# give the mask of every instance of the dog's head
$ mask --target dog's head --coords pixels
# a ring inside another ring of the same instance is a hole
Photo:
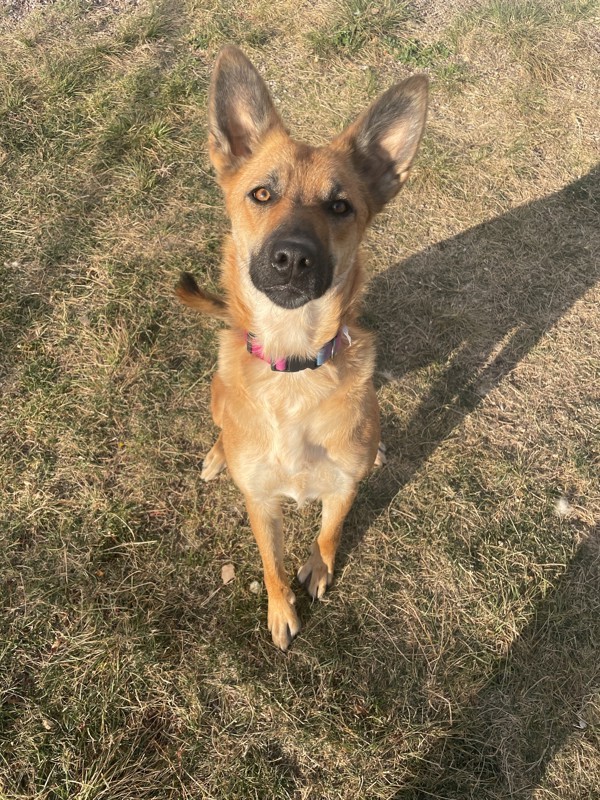
[[[374,214],[396,195],[407,177],[421,138],[427,110],[427,78],[414,76],[387,91],[326,147],[312,147],[292,140],[286,132],[261,75],[239,49],[229,45],[220,52],[212,77],[209,106],[209,153],[226,198],[237,255],[254,287],[278,307],[292,310],[323,296],[351,271],[364,230]]]

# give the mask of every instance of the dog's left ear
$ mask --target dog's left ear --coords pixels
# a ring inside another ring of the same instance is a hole
[[[236,46],[228,45],[220,51],[213,71],[209,93],[209,155],[219,177],[236,170],[255,151],[261,140],[270,129],[283,126],[274,106],[267,88],[261,76],[246,56]]]
[[[421,139],[426,119],[428,95],[428,81],[425,75],[417,75],[393,86],[382,95],[343,132],[334,141],[335,146],[349,149],[354,165],[365,184],[369,195],[372,214],[376,213],[396,195],[407,178]]]

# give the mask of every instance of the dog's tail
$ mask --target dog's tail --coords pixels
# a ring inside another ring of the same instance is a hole
[[[187,306],[201,312],[220,319],[228,321],[230,319],[229,310],[226,302],[221,298],[211,293],[200,288],[195,279],[190,273],[183,272],[176,287],[175,292],[182,303]]]

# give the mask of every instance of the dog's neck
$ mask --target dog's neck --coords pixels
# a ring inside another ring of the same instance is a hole
[[[274,304],[252,284],[246,264],[241,263],[231,239],[226,244],[224,263],[223,280],[228,296],[228,303],[234,327],[239,327],[242,332],[251,332],[261,344],[265,353],[274,360],[293,357],[305,359],[315,358],[320,349],[338,334],[343,325],[347,325],[354,320],[362,283],[362,271],[359,266],[355,271],[355,278],[351,284],[335,281],[330,289],[321,297],[311,301],[296,309],[284,309]]]
[[[288,357],[276,360],[271,358],[265,353],[262,345],[254,335],[249,332],[246,337],[246,348],[249,353],[262,360],[270,363],[272,371],[279,372],[290,372],[294,373],[317,369],[340,353],[347,346],[351,345],[352,341],[348,327],[344,325],[333,339],[329,340],[318,352],[315,358],[305,359],[294,357]]]

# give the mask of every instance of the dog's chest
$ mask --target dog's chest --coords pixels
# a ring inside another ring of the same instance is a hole
[[[345,479],[338,465],[332,460],[325,447],[315,442],[310,434],[311,429],[288,423],[272,429],[272,444],[269,449],[267,467],[270,473],[266,480],[273,492],[293,499],[300,505],[307,501],[320,498],[326,491],[336,491],[338,484]]]
[[[268,497],[281,496],[293,499],[300,505],[307,501],[321,498],[326,493],[344,491],[354,482],[354,478],[334,456],[326,445],[326,439],[323,435],[323,420],[318,404],[311,405],[291,395],[283,402],[270,402],[266,397],[254,419],[254,435],[250,437],[249,446],[245,456],[246,468],[245,481],[254,493]]]
[[[321,498],[326,493],[339,491],[345,488],[348,478],[341,466],[333,459],[324,446],[314,442],[308,430],[291,424],[272,431],[272,444],[267,455],[264,478],[264,485],[269,494],[284,496],[293,499],[300,505],[308,501]]]

